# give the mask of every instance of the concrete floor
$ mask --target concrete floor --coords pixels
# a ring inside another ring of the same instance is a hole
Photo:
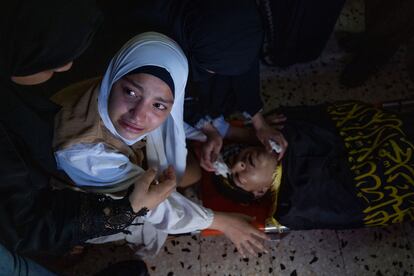
[[[146,261],[152,275],[307,275],[414,275],[414,223],[407,223],[386,228],[339,231],[325,230],[300,231],[292,232],[280,240],[268,242],[269,253],[246,259],[240,257],[231,243],[223,237],[211,237],[205,238],[198,235],[176,237],[168,240],[158,256]],[[267,110],[282,105],[290,105],[313,104],[331,100],[358,99],[373,103],[387,100],[414,97],[414,83],[409,80],[405,67],[404,60],[405,49],[401,48],[390,63],[364,85],[354,89],[346,89],[338,85],[338,76],[348,58],[338,47],[333,37],[329,42],[322,56],[317,60],[308,64],[293,66],[283,70],[262,66],[262,91]],[[65,272],[69,275],[89,275],[115,261],[133,258],[132,254],[125,246],[115,245],[106,245],[97,247],[86,248],[85,253],[76,265],[68,267]],[[363,30],[363,8],[361,0],[348,0],[337,24],[336,30]]]

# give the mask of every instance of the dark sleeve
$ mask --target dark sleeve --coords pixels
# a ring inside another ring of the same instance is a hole
[[[259,65],[259,61],[257,58],[254,63],[251,67],[249,71],[241,75],[232,77],[233,79],[233,88],[237,101],[237,111],[241,112],[245,112],[251,116],[253,116],[263,108],[263,105],[260,94],[260,80]]]
[[[199,120],[207,115],[214,119],[220,115],[228,116],[236,112],[245,112],[251,116],[253,116],[264,107],[261,99],[260,92],[259,62],[258,58],[248,72],[238,76],[213,75],[208,79],[191,83],[187,85],[185,106],[184,109],[184,117],[186,122],[194,126]]]
[[[91,238],[100,236],[113,234],[124,230],[138,214],[133,212],[128,199],[114,200],[105,196],[77,192],[70,190],[52,190],[49,185],[50,176],[37,166],[31,156],[23,153],[27,150],[18,138],[10,134],[1,122],[0,124],[0,242],[16,252],[25,253],[62,253],[73,245],[79,244]]]

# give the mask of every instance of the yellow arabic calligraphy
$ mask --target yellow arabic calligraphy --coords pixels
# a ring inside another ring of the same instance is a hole
[[[348,160],[355,179],[358,197],[365,201],[367,206],[363,211],[365,215],[364,224],[368,226],[384,226],[392,223],[401,222],[407,219],[414,219],[414,185],[413,144],[406,139],[401,127],[403,122],[394,115],[386,113],[381,110],[361,103],[350,102],[333,105],[328,108],[328,112],[335,123],[343,139],[348,150]]]

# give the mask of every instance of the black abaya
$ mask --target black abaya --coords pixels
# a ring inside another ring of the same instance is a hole
[[[114,226],[111,230],[105,226],[105,216],[102,210],[115,203],[102,196],[85,194],[68,190],[53,190],[49,182],[53,179],[59,181],[52,146],[54,116],[58,108],[46,99],[38,96],[37,87],[20,86],[9,80],[12,75],[22,76],[49,69],[53,69],[77,58],[89,44],[101,20],[101,15],[93,1],[82,0],[62,1],[45,0],[33,1],[1,1],[0,48],[0,174],[0,242],[11,250],[22,253],[54,253],[61,252],[92,237],[119,232]],[[118,203],[126,209],[131,208],[127,200]]]

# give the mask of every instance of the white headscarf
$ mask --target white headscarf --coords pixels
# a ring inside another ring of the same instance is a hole
[[[98,110],[101,118],[105,126],[112,134],[121,139],[127,144],[131,145],[146,137],[147,141],[146,147],[148,164],[152,167],[157,167],[160,171],[165,169],[170,163],[174,167],[178,177],[182,176],[185,170],[187,150],[186,148],[183,117],[183,109],[185,88],[188,74],[188,65],[186,57],[178,44],[168,37],[162,34],[154,32],[147,32],[136,36],[126,43],[114,57],[111,61],[102,80],[98,100]],[[108,100],[112,86],[118,80],[134,69],[148,65],[157,66],[166,69],[170,74],[174,83],[174,102],[170,113],[166,120],[161,126],[150,132],[134,140],[127,140],[118,133],[113,125],[108,113]]]

